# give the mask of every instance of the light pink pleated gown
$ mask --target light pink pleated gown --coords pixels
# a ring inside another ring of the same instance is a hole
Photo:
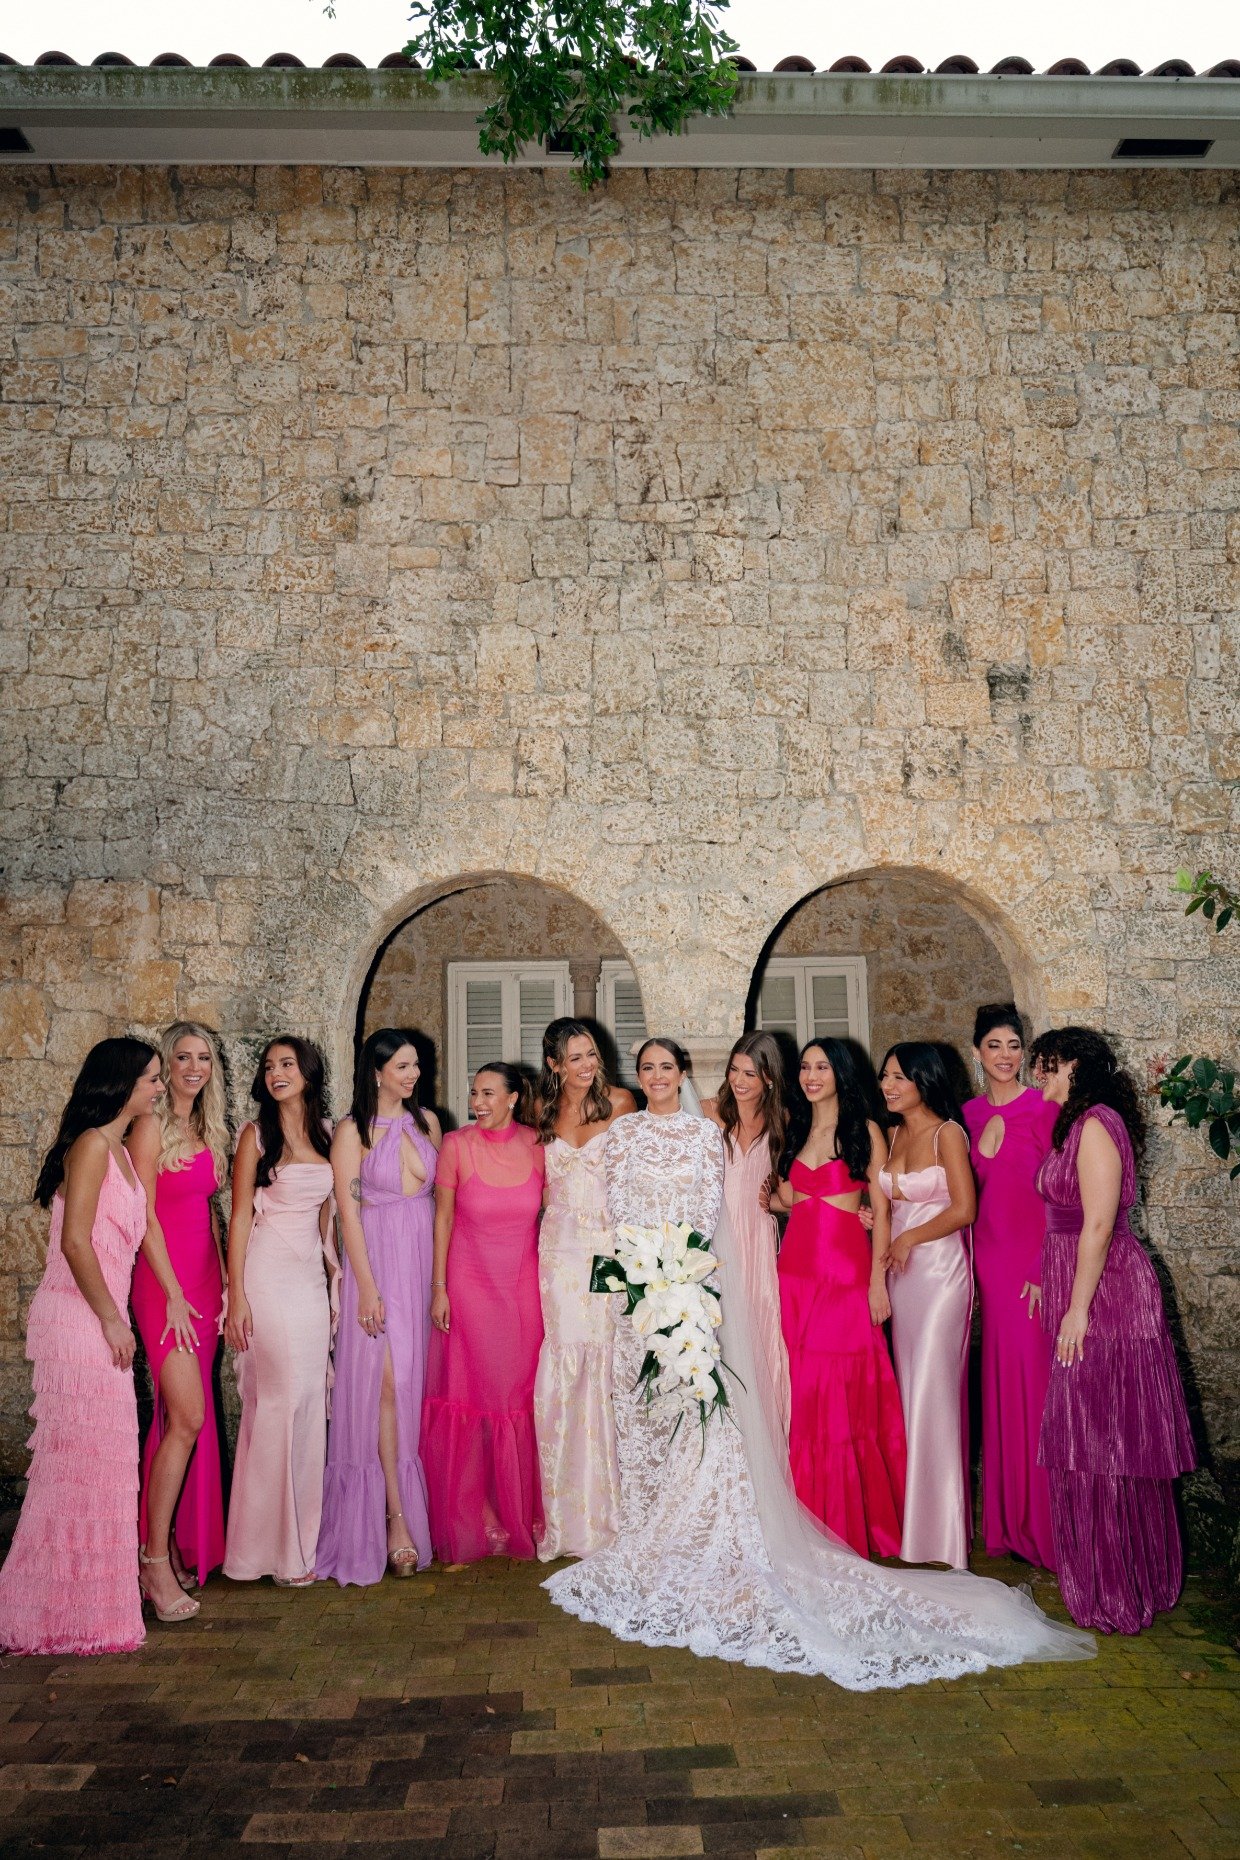
[[[966,1235],[957,1232],[913,1247],[906,1270],[888,1275],[894,1357],[907,1437],[907,1468],[901,1558],[910,1563],[942,1563],[965,1569],[972,1540],[968,1446],[967,1365],[972,1304],[972,1268]],[[901,1198],[892,1200],[893,1242],[907,1229],[926,1224],[947,1209],[951,1199],[944,1167],[936,1161],[930,1168],[899,1172]],[[883,1169],[879,1180],[890,1197],[892,1172]]]
[[[271,1184],[255,1191],[255,1216],[245,1259],[244,1284],[254,1323],[249,1349],[233,1357],[242,1410],[228,1520],[224,1573],[235,1580],[252,1580],[267,1575],[293,1581],[313,1574],[322,1509],[326,1452],[330,1311],[319,1216],[333,1186],[330,1163],[281,1163]]]
[[[116,1368],[98,1319],[77,1286],[60,1246],[65,1204],[59,1192],[53,1200],[47,1266],[30,1308],[26,1349],[32,1365],[34,1430],[27,1492],[7,1560],[0,1574],[0,1648],[28,1654],[87,1654],[125,1652],[141,1646],[144,1636],[137,1572],[138,1426],[133,1370]],[[110,1154],[91,1233],[91,1243],[109,1291],[119,1311],[127,1309],[134,1260],[147,1226],[147,1198],[140,1181],[128,1181]]]

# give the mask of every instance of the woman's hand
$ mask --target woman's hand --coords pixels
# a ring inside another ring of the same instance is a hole
[[[339,1325],[343,1274],[338,1265],[333,1271],[329,1265],[328,1276],[330,1326],[330,1336],[334,1341]]]
[[[177,1350],[196,1351],[198,1344],[198,1336],[191,1319],[200,1318],[202,1314],[195,1308],[189,1305],[179,1287],[175,1293],[168,1296],[166,1304],[166,1323],[160,1339],[161,1346],[171,1332],[174,1337]]]
[[[759,1187],[757,1199],[760,1210],[765,1213],[770,1211],[772,1198],[776,1188],[772,1178],[768,1177]]]
[[[229,1288],[225,1279],[222,1289],[221,1308],[216,1324],[217,1335],[222,1338],[224,1335],[227,1322],[229,1307]]]
[[[1026,1282],[1022,1287],[1020,1295],[1021,1301],[1028,1301],[1028,1315],[1030,1319],[1036,1319],[1042,1300],[1042,1289],[1040,1284]]]
[[[891,1317],[891,1306],[886,1287],[885,1275],[872,1278],[869,1288],[869,1307],[872,1325],[879,1326]]]
[[[901,1273],[907,1268],[915,1242],[910,1234],[906,1233],[899,1238],[893,1241],[886,1257],[886,1271]]]
[[[446,1335],[450,1329],[450,1304],[447,1290],[440,1288],[433,1292],[430,1311],[432,1325]]]
[[[375,1337],[382,1335],[385,1328],[385,1313],[383,1299],[372,1281],[368,1288],[359,1288],[359,1295],[357,1319],[360,1325],[367,1335]]]
[[[242,1290],[230,1301],[224,1331],[225,1342],[229,1348],[238,1353],[243,1353],[248,1349],[253,1333],[251,1308]]]
[[[874,1213],[871,1206],[863,1204],[858,1210],[858,1217],[863,1227],[867,1233],[872,1233],[874,1226]]]
[[[100,1321],[105,1343],[111,1353],[114,1366],[123,1370],[131,1368],[136,1350],[136,1341],[132,1330],[126,1321],[118,1314]]]
[[[1083,1359],[1083,1347],[1088,1328],[1089,1316],[1088,1309],[1082,1311],[1070,1305],[1061,1322],[1055,1344],[1055,1354],[1060,1365],[1069,1368]]]

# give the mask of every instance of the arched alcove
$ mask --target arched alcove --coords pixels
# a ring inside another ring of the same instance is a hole
[[[355,1053],[367,1033],[379,1025],[409,1025],[422,1036],[426,1097],[457,1123],[464,1117],[468,1077],[480,1062],[499,1057],[536,1068],[543,1026],[558,1015],[570,1013],[594,1025],[610,1073],[626,1080],[631,1070],[629,1044],[645,1030],[640,992],[627,951],[595,909],[562,888],[519,874],[495,872],[462,876],[438,885],[382,935],[359,991],[352,1034]]]
[[[894,867],[861,871],[812,891],[786,912],[771,932],[754,969],[746,1007],[746,1027],[769,1025],[802,1042],[817,1031],[849,1034],[867,1046],[876,1059],[898,1038],[924,1039],[949,1044],[967,1059],[975,1009],[980,1002],[1014,998],[1033,1021],[1040,1019],[1042,1006],[1036,966],[998,911],[956,883],[914,867]]]

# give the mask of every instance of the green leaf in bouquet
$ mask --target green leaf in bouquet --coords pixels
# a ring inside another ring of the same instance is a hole
[[[590,1291],[598,1293],[615,1293],[629,1290],[627,1279],[618,1261],[613,1256],[594,1256],[592,1264],[590,1283]]]

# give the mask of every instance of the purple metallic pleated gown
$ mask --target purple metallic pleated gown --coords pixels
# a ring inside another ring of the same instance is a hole
[[[1197,1464],[1183,1391],[1155,1270],[1128,1223],[1137,1192],[1135,1163],[1127,1130],[1118,1112],[1101,1105],[1092,1107],[1072,1126],[1061,1150],[1052,1150],[1041,1167],[1038,1187],[1048,1207],[1042,1264],[1043,1324],[1053,1341],[1070,1301],[1083,1217],[1077,1163],[1082,1131],[1090,1116],[1099,1119],[1121,1153],[1122,1186],[1113,1237],[1091,1306],[1082,1357],[1067,1368],[1052,1360],[1039,1456],[1048,1473],[1058,1576],[1065,1605],[1080,1627],[1135,1634],[1176,1602],[1182,1584],[1183,1552],[1174,1499],[1174,1479]]]
[[[385,1326],[382,1335],[368,1336],[358,1323],[358,1284],[345,1256],[323,1507],[316,1566],[319,1578],[333,1577],[342,1585],[380,1582],[387,1564],[386,1491],[378,1450],[379,1405],[385,1355],[390,1351],[396,1392],[398,1448],[397,1472],[403,1516],[422,1568],[431,1558],[426,1480],[420,1455],[421,1418],[428,1344],[436,1151],[408,1111],[397,1120],[375,1119],[372,1147],[363,1154],[361,1166],[361,1222],[371,1269],[384,1304]],[[401,1145],[407,1133],[417,1151],[427,1178],[413,1194],[402,1192]]]

